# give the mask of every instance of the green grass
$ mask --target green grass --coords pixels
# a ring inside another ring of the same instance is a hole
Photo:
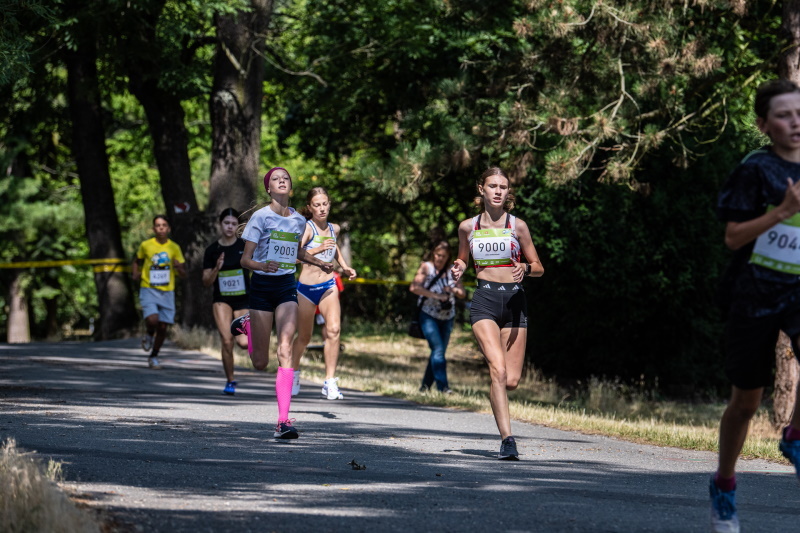
[[[698,403],[660,400],[650,388],[627,386],[617,381],[592,380],[568,391],[534,371],[527,374],[516,391],[509,392],[510,410],[513,419],[557,428],[611,436],[631,441],[696,450],[717,451],[718,425],[725,407],[724,403]],[[426,341],[411,338],[401,330],[361,323],[345,325],[343,339],[345,349],[340,357],[337,372],[341,386],[409,400],[422,404],[490,413],[488,370],[470,332],[454,330],[447,354],[449,383],[455,394],[443,395],[435,391],[422,393],[418,391],[429,353]],[[767,413],[763,410],[754,418],[742,455],[786,463],[777,448],[779,433],[771,424]],[[181,346],[202,351],[219,358],[219,339],[215,333],[197,329],[187,332],[176,328],[172,338]],[[325,377],[321,351],[308,351],[304,357],[301,370],[303,378],[321,383]],[[237,366],[253,368],[246,353],[237,349],[235,356]],[[273,372],[278,364],[273,360],[267,370]],[[321,338],[314,338],[311,343],[321,343]]]

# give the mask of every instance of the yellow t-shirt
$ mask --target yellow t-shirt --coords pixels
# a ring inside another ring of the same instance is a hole
[[[141,287],[158,289],[164,291],[173,291],[175,286],[175,275],[173,267],[173,262],[184,263],[185,259],[178,244],[168,239],[166,243],[161,244],[154,238],[142,242],[138,250],[136,257],[143,260],[142,271]]]

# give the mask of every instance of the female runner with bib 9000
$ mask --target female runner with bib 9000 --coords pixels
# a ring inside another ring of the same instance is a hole
[[[298,334],[294,341],[293,348],[294,387],[292,395],[299,393],[299,363],[310,340],[313,329],[315,311],[318,306],[326,325],[327,333],[323,349],[326,373],[326,377],[322,389],[323,396],[330,400],[343,399],[335,374],[340,348],[340,333],[341,311],[338,295],[338,290],[333,272],[326,272],[313,265],[307,265],[302,268],[297,285],[298,297]],[[335,240],[339,232],[340,227],[327,221],[330,210],[330,200],[325,188],[315,187],[307,194],[307,205],[302,211],[307,219],[301,245],[307,253],[328,264],[332,263],[335,258],[350,281],[356,278],[356,271],[346,264],[340,254]]]
[[[508,178],[500,168],[492,167],[482,174],[477,183],[478,195],[474,201],[481,211],[476,217],[465,220],[459,226],[459,247],[458,256],[451,270],[455,281],[460,279],[467,267],[467,259],[472,255],[477,273],[477,287],[471,303],[470,316],[473,331],[489,367],[491,379],[490,400],[494,416],[502,440],[498,459],[517,460],[518,454],[515,441],[511,433],[507,391],[517,388],[522,373],[527,335],[527,303],[521,283],[525,276],[540,277],[544,272],[526,224],[508,212],[515,206]],[[523,254],[527,262],[520,262]]]
[[[206,287],[213,286],[213,314],[221,339],[221,358],[227,381],[222,393],[234,396],[236,384],[234,377],[233,349],[235,340],[241,348],[248,348],[246,336],[234,337],[229,330],[232,319],[245,315],[249,306],[249,277],[244,271],[240,262],[245,246],[244,241],[236,236],[239,212],[230,207],[223,210],[219,216],[220,237],[206,248],[203,261],[202,283]]]
[[[297,298],[295,274],[297,260],[313,264],[326,272],[332,272],[332,264],[323,262],[307,252],[298,245],[305,229],[305,218],[287,205],[293,182],[287,170],[276,166],[264,176],[265,189],[271,197],[271,203],[254,213],[248,222],[242,235],[245,245],[240,265],[253,271],[250,286],[250,314],[234,321],[231,328],[246,332],[252,345],[251,359],[256,370],[266,369],[269,359],[269,342],[274,318],[277,330],[277,355],[279,366],[275,385],[279,415],[274,437],[284,439],[298,438],[298,433],[291,423],[289,415],[293,377],[292,358],[292,343],[297,325]]]

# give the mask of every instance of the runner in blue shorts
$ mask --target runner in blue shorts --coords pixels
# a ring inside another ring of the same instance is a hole
[[[544,270],[534,246],[527,224],[508,212],[514,207],[514,197],[510,189],[510,180],[500,168],[492,167],[485,171],[477,181],[478,195],[474,202],[481,212],[476,217],[465,220],[458,226],[459,244],[458,256],[451,270],[454,281],[458,282],[466,269],[470,253],[474,259],[477,276],[477,287],[471,303],[470,318],[475,336],[489,366],[491,380],[490,399],[493,413],[502,439],[498,458],[504,460],[518,460],[516,443],[511,431],[507,391],[517,388],[522,373],[527,335],[527,303],[521,283],[525,276],[541,277]],[[521,262],[523,254],[528,262]]]
[[[780,331],[787,333],[797,357],[800,331],[800,88],[791,81],[777,80],[760,85],[755,96],[756,123],[760,131],[769,137],[772,144],[748,154],[729,176],[719,195],[717,207],[718,216],[725,224],[725,244],[735,252],[724,278],[721,293],[727,318],[725,333],[726,372],[732,383],[731,398],[721,419],[720,428],[718,469],[709,482],[712,531],[734,533],[740,530],[735,499],[736,489],[735,466],[746,438],[750,421],[760,405],[765,387],[772,384],[776,345]],[[797,399],[790,425],[783,429],[779,449],[794,465],[800,478],[800,398]]]
[[[298,334],[293,343],[293,364],[294,372],[293,395],[299,394],[299,367],[302,356],[310,340],[313,329],[315,312],[318,306],[324,320],[327,334],[323,348],[326,371],[326,377],[321,391],[323,396],[329,400],[343,399],[335,375],[340,349],[340,335],[341,309],[338,295],[339,291],[333,272],[327,272],[314,265],[304,265],[297,284],[298,298]],[[301,244],[307,253],[328,264],[332,264],[333,260],[337,260],[345,275],[352,281],[357,275],[356,271],[349,267],[340,253],[336,241],[340,229],[338,225],[327,222],[330,211],[330,200],[325,188],[315,187],[307,194],[307,206],[301,211],[307,220]]]

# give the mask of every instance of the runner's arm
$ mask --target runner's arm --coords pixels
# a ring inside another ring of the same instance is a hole
[[[778,207],[760,216],[748,221],[740,222],[729,221],[726,226],[725,237],[725,243],[728,248],[736,250],[752,242],[762,234],[777,224],[796,214],[800,209],[800,180],[793,184],[791,179],[787,177],[787,187],[784,199]]]
[[[525,275],[532,277],[541,277],[544,273],[544,268],[540,261],[531,237],[529,229],[525,222],[517,217],[516,226],[517,236],[524,256],[530,266],[530,271]]]

